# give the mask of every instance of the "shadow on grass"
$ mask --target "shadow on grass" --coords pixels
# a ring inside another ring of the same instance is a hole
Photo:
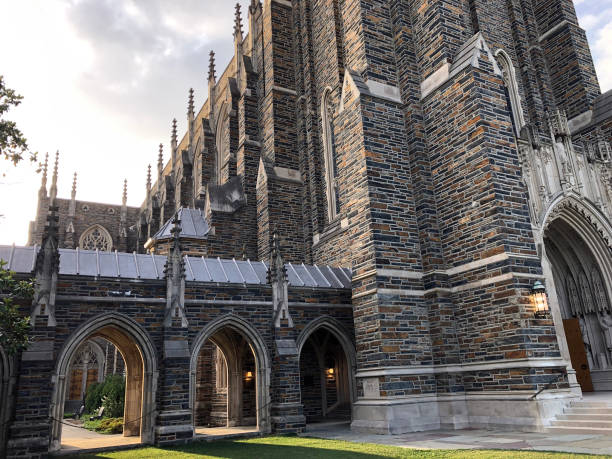
[[[164,457],[173,458],[195,456],[215,458],[238,459],[309,459],[321,457],[333,459],[365,459],[399,457],[394,455],[359,452],[351,449],[344,450],[329,448],[323,448],[313,445],[257,443],[253,442],[229,441],[220,441],[210,442],[196,442],[181,446],[158,448],[141,448],[112,453],[108,452],[96,454],[91,453],[77,456],[79,459],[102,458],[114,457],[116,454],[125,459],[139,459]],[[406,457],[432,457],[429,455],[407,454]]]

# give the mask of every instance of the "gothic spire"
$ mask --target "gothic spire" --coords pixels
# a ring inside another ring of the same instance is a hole
[[[210,54],[209,63],[208,80],[211,81],[215,81],[216,79],[215,64],[215,53],[211,49]]]
[[[151,188],[151,164],[149,164],[147,170],[147,177],[146,186],[147,194],[150,192]]]
[[[57,187],[58,173],[59,155],[59,151],[56,151],[55,161],[53,173],[52,178],[52,182],[50,190],[50,194],[51,202],[52,204],[53,202],[57,196]]]
[[[235,15],[234,34],[234,38],[238,37],[242,38],[242,24],[241,11],[241,7],[240,3],[236,3],[235,10]]]
[[[43,191],[46,196],[47,179],[48,167],[48,152],[45,156],[45,159],[42,167],[42,171],[41,186],[40,190],[42,193]]]
[[[75,200],[77,187],[77,172],[75,172],[73,178],[72,190],[71,195],[71,199],[74,200]]]
[[[158,188],[161,187],[161,177],[164,170],[164,144],[160,142],[159,147],[159,155],[157,155],[157,184]]]
[[[122,204],[124,207],[127,205],[127,179],[124,179],[123,189]]]
[[[172,131],[171,140],[172,150],[174,151],[177,147],[177,121],[175,117],[172,122]]]
[[[188,116],[191,120],[194,114],[194,92],[193,88],[189,88],[188,107]]]

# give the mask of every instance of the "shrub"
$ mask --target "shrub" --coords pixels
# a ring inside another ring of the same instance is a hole
[[[93,383],[87,390],[85,400],[85,413],[96,413],[98,408],[102,405],[102,392],[104,387],[104,383]]]
[[[112,434],[117,434],[123,432],[123,417],[116,417],[114,418],[106,418],[101,421],[99,426],[99,430],[101,433]]]
[[[113,418],[122,416],[124,412],[125,394],[125,380],[122,376],[114,375],[107,378],[105,382],[104,393],[102,400],[102,406],[104,406],[104,415]]]
[[[123,415],[125,398],[125,379],[120,375],[112,375],[107,377],[103,383],[93,384],[88,389],[85,401],[85,410],[89,413],[96,413],[101,406],[104,406],[104,416],[114,418],[119,417]]]
[[[84,422],[84,427],[89,430],[104,434],[118,434],[123,432],[123,420],[122,416],[117,418],[105,418],[101,420],[87,421]]]

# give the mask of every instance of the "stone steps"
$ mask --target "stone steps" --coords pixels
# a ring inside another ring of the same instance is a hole
[[[548,432],[571,434],[599,434],[612,435],[612,405],[606,402],[582,401],[573,402],[569,407],[565,409],[563,414],[557,416],[546,430]]]

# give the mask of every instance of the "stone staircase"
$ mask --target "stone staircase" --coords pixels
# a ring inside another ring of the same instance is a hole
[[[612,435],[612,402],[604,401],[588,401],[582,400],[574,402],[552,421],[551,426],[546,429],[547,432],[572,434],[599,434]]]

